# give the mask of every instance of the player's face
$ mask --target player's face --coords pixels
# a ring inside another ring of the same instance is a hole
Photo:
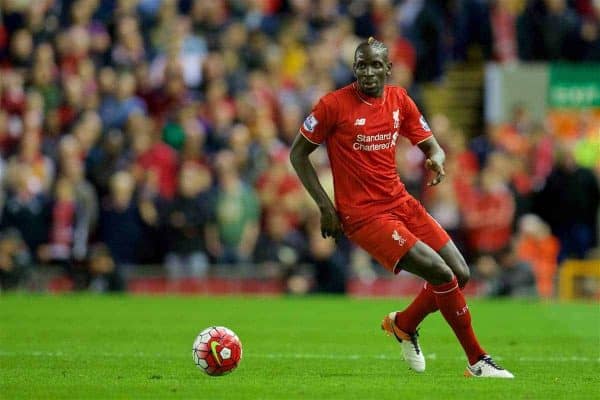
[[[386,79],[391,73],[391,66],[384,52],[375,50],[371,47],[366,47],[357,51],[353,66],[353,70],[358,82],[359,89],[364,93],[372,97],[379,97],[382,95]]]

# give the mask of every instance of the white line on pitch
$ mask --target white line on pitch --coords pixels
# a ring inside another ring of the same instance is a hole
[[[287,359],[317,359],[340,360],[362,360],[366,359],[393,360],[399,359],[400,355],[380,354],[367,355],[347,354],[305,353],[249,353],[245,352],[243,357],[248,358]],[[506,360],[514,360],[524,362],[600,362],[600,358],[577,356],[532,357],[523,356],[514,358],[508,357],[499,357],[495,356],[494,359],[499,361]],[[0,357],[23,356],[62,357],[80,356],[71,352],[55,351],[28,351],[18,352],[14,351],[0,350]],[[94,357],[103,357],[122,358],[135,357],[180,358],[174,353],[165,354],[159,353],[148,353],[142,352],[126,353],[95,352]],[[426,355],[427,359],[434,360],[439,359],[435,352]],[[462,360],[466,360],[465,356],[459,357],[438,357],[445,359]]]

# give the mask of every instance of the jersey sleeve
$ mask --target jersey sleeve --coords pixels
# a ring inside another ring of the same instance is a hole
[[[320,99],[318,103],[314,107],[311,112],[306,118],[300,128],[300,132],[306,139],[315,144],[321,144],[331,132],[335,124],[335,117],[336,113],[330,98],[325,97]]]
[[[431,130],[424,117],[421,113],[416,105],[410,97],[406,94],[404,101],[404,116],[400,132],[402,136],[404,136],[409,139],[412,144],[415,145],[427,139],[432,136]]]

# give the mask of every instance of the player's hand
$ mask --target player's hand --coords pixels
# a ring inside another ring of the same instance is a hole
[[[332,237],[337,240],[342,234],[341,224],[335,208],[331,206],[321,209],[321,234],[323,238]]]
[[[425,161],[425,164],[426,168],[432,171],[436,174],[435,178],[428,182],[428,186],[433,186],[438,184],[443,180],[445,176],[445,172],[442,164],[436,161],[435,159],[430,158]]]

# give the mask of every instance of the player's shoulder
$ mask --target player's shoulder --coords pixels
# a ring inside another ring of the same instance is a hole
[[[321,98],[323,101],[332,105],[336,105],[342,104],[347,102],[354,97],[354,89],[352,83],[343,87],[337,89],[328,93]]]
[[[401,98],[409,97],[407,90],[403,87],[395,85],[386,85],[386,90],[388,91],[388,95],[393,95],[397,96]]]

